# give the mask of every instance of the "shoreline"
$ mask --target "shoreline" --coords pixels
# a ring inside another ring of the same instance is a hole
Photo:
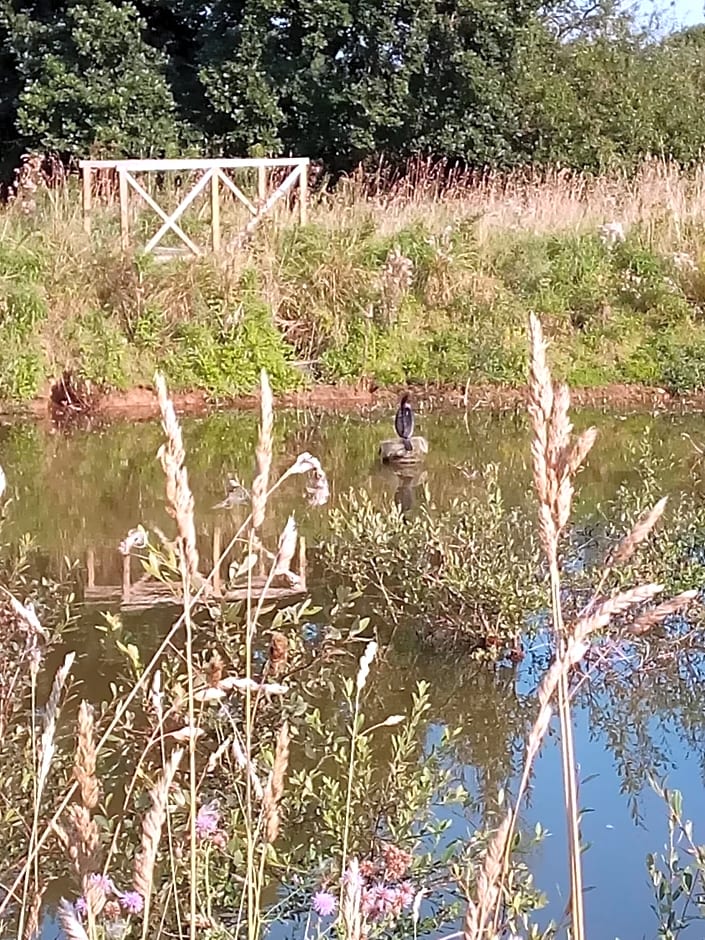
[[[464,388],[452,385],[383,386],[360,383],[356,385],[316,385],[308,389],[275,395],[275,406],[286,409],[311,409],[331,412],[370,411],[395,404],[402,390],[410,390],[415,401],[428,409],[478,410],[500,412],[515,410],[526,406],[526,388],[495,385],[470,385]],[[153,387],[144,385],[125,390],[115,390],[97,394],[88,411],[55,408],[49,393],[37,397],[22,405],[0,401],[0,418],[6,420],[50,420],[60,424],[90,421],[146,421],[158,418],[159,410]],[[685,395],[674,395],[661,388],[642,385],[610,385],[594,388],[571,388],[571,399],[574,407],[611,411],[686,413],[705,410],[705,390]],[[177,413],[188,416],[201,416],[224,411],[249,411],[258,409],[259,397],[253,394],[223,399],[212,398],[202,391],[175,391],[171,393]]]

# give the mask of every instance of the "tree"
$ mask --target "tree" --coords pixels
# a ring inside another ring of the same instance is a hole
[[[198,62],[208,116],[205,123],[225,145],[242,151],[256,144],[322,157],[332,169],[348,168],[359,160],[386,153],[391,159],[419,152],[460,158],[471,163],[509,162],[516,125],[514,78],[517,43],[534,10],[530,0],[283,0],[217,0],[205,14],[200,4],[191,5],[191,22],[198,25]]]
[[[175,121],[175,104],[165,77],[165,56],[144,42],[142,34],[145,25],[132,3],[116,4],[107,0],[75,0],[46,9],[43,17],[25,3],[23,12],[5,8],[3,20],[18,82],[16,129],[26,148],[72,153],[117,156],[146,156],[172,152],[178,149],[178,128]]]

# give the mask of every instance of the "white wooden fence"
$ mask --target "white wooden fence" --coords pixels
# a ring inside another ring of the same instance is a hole
[[[81,160],[84,228],[89,233],[91,229],[91,220],[94,172],[111,169],[118,175],[122,249],[130,249],[130,196],[133,191],[148,205],[163,223],[144,246],[144,252],[153,252],[169,230],[173,232],[193,255],[201,255],[204,250],[185,233],[178,221],[200,193],[210,186],[211,202],[211,247],[214,252],[221,250],[221,185],[235,196],[245,207],[251,216],[245,227],[233,235],[232,242],[244,241],[255,229],[261,221],[284,196],[298,186],[300,223],[306,224],[308,203],[308,158],[255,159],[171,159]],[[171,213],[165,211],[137,178],[138,173],[195,172],[201,174]],[[225,171],[239,171],[257,169],[257,195],[250,199]],[[281,184],[269,192],[269,170],[289,167],[289,172]]]

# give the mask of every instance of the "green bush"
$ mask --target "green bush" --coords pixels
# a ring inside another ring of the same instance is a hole
[[[399,511],[379,510],[366,491],[350,492],[329,514],[330,533],[320,548],[322,559],[333,580],[346,582],[365,595],[365,602],[382,621],[415,623],[420,638],[430,645],[465,645],[479,654],[494,657],[512,649],[524,626],[526,614],[542,604],[538,567],[538,549],[532,515],[520,509],[505,507],[496,479],[496,467],[484,468],[484,493],[454,502],[447,510],[439,513],[423,506],[411,517],[404,517]]]
[[[250,392],[258,385],[261,368],[266,368],[275,391],[283,391],[294,387],[301,382],[301,375],[292,364],[292,351],[274,324],[269,309],[262,302],[250,297],[230,323],[221,324],[202,318],[177,324],[172,335],[174,348],[167,353],[163,361],[165,372],[175,386],[185,388],[201,388],[214,395],[228,396]]]

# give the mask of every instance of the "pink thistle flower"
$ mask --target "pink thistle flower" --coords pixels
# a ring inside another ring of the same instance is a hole
[[[416,893],[415,887],[410,881],[406,880],[399,885],[399,894],[402,908],[406,909],[412,907],[415,899]]]
[[[368,917],[372,916],[375,910],[376,900],[376,893],[374,888],[363,888],[361,896],[361,909],[363,914]]]
[[[90,875],[89,881],[91,885],[98,887],[107,897],[115,893],[115,884],[109,876],[103,874],[95,873]]]
[[[400,897],[398,889],[390,887],[379,886],[377,896],[377,906],[381,916],[395,913],[400,907]]]
[[[220,814],[215,801],[200,807],[198,811],[196,819],[196,833],[199,838],[204,839],[214,835],[217,832],[220,820]]]
[[[120,895],[119,900],[121,905],[125,911],[131,914],[138,914],[142,912],[144,908],[144,900],[141,894],[136,891],[128,891]]]
[[[312,902],[313,910],[321,917],[326,917],[332,915],[335,911],[337,907],[337,898],[332,894],[325,891],[318,891],[313,895]]]

